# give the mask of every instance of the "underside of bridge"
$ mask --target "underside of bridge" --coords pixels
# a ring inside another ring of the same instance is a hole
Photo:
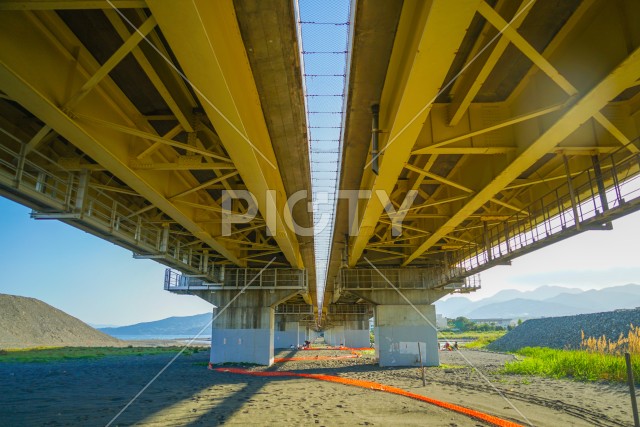
[[[216,318],[214,338],[213,360],[232,360],[230,353],[248,362],[270,363],[273,356],[274,309],[280,303],[312,304],[316,300],[313,237],[296,236],[290,224],[311,227],[314,218],[302,202],[290,210],[285,208],[289,196],[300,190],[311,191],[304,103],[293,4],[276,0],[258,0],[177,2],[173,1],[6,1],[0,7],[0,194],[32,208],[34,219],[58,219],[132,251],[137,258],[151,258],[168,266],[165,288],[195,294],[220,307],[229,303],[228,311]],[[242,289],[242,298],[232,299]]]
[[[323,321],[331,322],[333,306],[374,304],[376,341],[380,365],[415,364],[419,360],[416,342],[427,343],[422,353],[426,363],[437,363],[434,301],[453,292],[471,292],[479,287],[478,272],[498,264],[508,264],[512,258],[586,230],[610,230],[611,220],[638,209],[638,181],[640,117],[640,28],[635,24],[640,16],[640,3],[633,1],[485,1],[479,0],[390,2],[357,0],[352,31],[352,52],[340,182],[340,190],[360,190],[360,198],[343,196],[339,201],[323,306]],[[379,126],[373,125],[373,105],[379,108]],[[377,134],[379,156],[374,154],[373,134]]]
[[[212,335],[212,362],[273,363],[273,348],[297,345],[322,328],[329,344],[362,347],[369,342],[369,318],[375,317],[376,347],[381,365],[406,365],[438,363],[434,302],[448,294],[479,289],[478,272],[586,230],[609,230],[614,219],[640,208],[639,160],[640,108],[640,3],[634,0],[569,0],[558,2],[539,0],[352,0],[345,109],[343,118],[338,200],[325,287],[316,289],[314,238],[297,234],[292,224],[309,230],[315,222],[306,202],[287,207],[287,199],[301,190],[311,194],[309,148],[296,0],[228,0],[180,2],[161,0],[7,0],[0,3],[0,194],[32,208],[33,219],[57,219],[132,251],[137,258],[153,259],[166,265],[165,290],[197,295],[217,306]]]

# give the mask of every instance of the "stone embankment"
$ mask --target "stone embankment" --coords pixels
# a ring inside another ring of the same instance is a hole
[[[560,349],[579,349],[581,342],[581,331],[584,331],[585,337],[600,337],[604,335],[610,340],[616,340],[622,334],[627,335],[631,325],[640,326],[640,308],[635,309],[569,316],[527,320],[506,335],[490,344],[487,349],[497,351],[515,351],[525,347],[546,347]]]

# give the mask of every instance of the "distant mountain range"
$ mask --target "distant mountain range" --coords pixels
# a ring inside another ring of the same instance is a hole
[[[200,332],[212,319],[212,313],[205,313],[197,315],[180,317],[172,317],[150,322],[145,322],[127,326],[115,327],[99,328],[99,330],[112,336],[122,337],[130,335],[135,336],[194,336]],[[211,331],[205,331],[206,336]]]
[[[584,291],[576,288],[569,288],[557,286],[543,286],[532,291],[504,290],[491,297],[476,301],[472,301],[465,297],[453,297],[443,301],[436,302],[436,312],[450,318],[462,316],[473,319],[506,318],[504,319],[549,317],[593,313],[640,307],[640,285],[634,284],[610,287],[605,289]]]

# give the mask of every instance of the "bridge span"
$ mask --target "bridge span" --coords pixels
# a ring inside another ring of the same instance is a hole
[[[418,364],[420,355],[426,365],[438,365],[434,302],[452,292],[473,292],[481,286],[478,272],[587,230],[610,230],[612,221],[640,207],[640,153],[640,5],[637,1],[575,0],[559,2],[490,0],[351,0],[345,70],[347,86],[343,99],[335,212],[328,256],[314,251],[314,214],[306,202],[312,190],[309,122],[298,1],[272,0],[167,1],[159,0],[5,0],[0,5],[0,194],[31,208],[33,218],[59,220],[132,251],[136,258],[153,259],[167,266],[166,290],[197,295],[214,304],[211,362],[273,363],[274,346],[296,345],[321,330],[330,344],[364,348],[369,341],[369,318],[375,317],[376,349],[381,366]]]

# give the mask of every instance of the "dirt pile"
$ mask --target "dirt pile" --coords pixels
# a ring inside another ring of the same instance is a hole
[[[122,341],[100,332],[77,319],[37,299],[10,295],[0,294],[0,349],[25,348],[44,346],[83,346],[92,347],[125,345]]]
[[[604,335],[611,340],[616,340],[621,334],[628,335],[631,323],[635,326],[640,325],[640,308],[629,310],[618,310],[609,312],[527,320],[508,334],[490,344],[487,348],[496,351],[515,351],[525,347],[546,347],[560,349],[579,349],[581,342],[581,331],[584,331],[585,337],[594,337],[598,338]]]

